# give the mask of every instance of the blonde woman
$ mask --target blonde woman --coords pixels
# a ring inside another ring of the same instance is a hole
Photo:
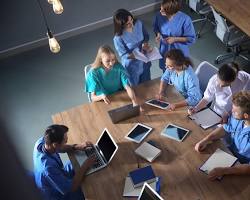
[[[126,71],[122,65],[118,62],[115,54],[113,50],[108,45],[104,45],[99,48],[95,61],[91,65],[92,67],[88,73],[85,87],[85,91],[91,93],[91,97],[92,101],[99,101],[103,100],[106,104],[110,104],[110,100],[108,96],[124,88],[127,92],[128,95],[132,101],[133,105],[138,105],[135,94],[133,90],[130,86]]]

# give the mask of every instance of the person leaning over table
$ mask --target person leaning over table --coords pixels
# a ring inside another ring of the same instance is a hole
[[[180,0],[162,0],[160,11],[156,14],[153,25],[154,31],[156,35],[156,42],[160,44],[159,50],[163,58],[159,62],[159,67],[163,70],[163,74],[165,70],[165,55],[169,50],[174,49],[181,49],[185,56],[188,57],[190,56],[189,50],[189,46],[195,42],[196,36],[194,27],[192,21],[190,17],[184,13],[180,11],[181,5]]]
[[[229,149],[239,160],[242,164],[229,167],[219,167],[214,169],[210,171],[208,175],[209,179],[214,180],[220,176],[232,174],[241,175],[247,174],[250,175],[250,115],[250,91],[241,91],[233,95],[232,115],[229,118],[227,124],[224,124],[224,126],[219,127],[213,131],[207,136],[195,145],[195,149],[197,152],[201,152],[212,142],[219,139],[224,137],[224,138]]]
[[[136,59],[132,51],[134,50],[143,51],[143,53],[150,52],[152,49],[148,43],[149,39],[149,35],[143,24],[140,20],[136,20],[132,14],[128,11],[124,9],[120,9],[115,12],[113,17],[114,25],[114,33],[115,35],[113,39],[114,45],[116,50],[120,56],[122,65],[125,67],[128,73],[131,86],[137,85],[143,82],[151,80],[151,71],[150,73],[151,62],[144,63],[143,61]]]
[[[83,163],[79,170],[75,172],[70,162],[65,165],[64,166],[59,154],[60,153],[72,152],[76,150],[83,150],[89,146],[92,146],[92,143],[88,142],[82,144],[66,145],[68,137],[67,135],[68,127],[61,125],[56,124],[48,127],[45,132],[43,137],[38,140],[35,145],[33,153],[34,171],[35,181],[37,186],[40,190],[46,200],[58,199],[63,200],[81,200],[85,198],[80,188],[84,175],[88,168],[92,166],[96,162],[94,157],[91,157]]]
[[[107,45],[99,47],[95,61],[91,65],[92,67],[88,73],[85,86],[85,91],[91,93],[91,101],[98,101],[103,100],[107,104],[111,103],[108,96],[124,88],[127,92],[128,95],[132,101],[133,105],[138,105],[138,103],[134,91],[130,86],[126,70],[123,67],[117,60],[116,56],[112,48]]]
[[[204,93],[204,97],[202,99],[195,107],[189,108],[188,112],[191,114],[195,113],[202,109],[206,107],[207,104],[213,101],[212,108],[215,112],[222,116],[222,122],[225,123],[227,119],[230,114],[232,107],[232,95],[242,90],[250,90],[250,75],[246,72],[242,71],[236,63],[232,62],[232,63],[223,64],[219,69],[217,74],[213,75],[210,79],[208,83],[207,87]]]
[[[173,49],[169,51],[168,51],[166,55],[166,64],[165,62],[166,69],[164,73],[161,78],[160,87],[159,92],[157,96],[161,100],[164,96],[164,92],[168,84],[169,85],[174,85],[177,91],[181,93],[184,96],[185,100],[180,101],[176,103],[171,103],[169,107],[172,111],[176,108],[188,105],[189,106],[194,106],[199,102],[202,97],[200,92],[199,81],[197,76],[194,72],[193,68],[192,67],[193,65],[190,59],[184,56],[184,55],[180,49]]]

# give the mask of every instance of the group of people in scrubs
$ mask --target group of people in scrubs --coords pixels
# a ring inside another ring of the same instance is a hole
[[[238,157],[242,164],[228,168],[216,168],[209,173],[209,178],[213,180],[223,175],[230,174],[250,174],[250,75],[243,71],[241,71],[236,63],[230,63],[222,65],[219,69],[217,74],[211,77],[206,90],[204,94],[201,94],[198,78],[193,69],[193,65],[189,57],[189,45],[195,42],[195,31],[190,17],[180,11],[181,5],[179,0],[162,0],[160,12],[157,12],[153,23],[153,29],[156,35],[156,41],[159,42],[159,50],[162,56],[159,62],[159,66],[163,72],[156,97],[163,100],[166,95],[166,87],[173,84],[176,89],[185,99],[178,102],[170,103],[169,109],[173,111],[179,107],[188,106],[188,113],[192,114],[206,107],[208,103],[212,102],[212,109],[222,116],[224,125],[216,129],[195,145],[195,150],[199,152],[203,151],[211,142],[220,138],[224,138],[233,154]],[[150,72],[151,62],[146,63],[135,58],[133,51],[138,50],[144,53],[152,51],[152,47],[148,43],[149,39],[149,35],[142,22],[134,17],[130,12],[124,9],[120,9],[115,12],[113,17],[114,25],[114,36],[113,40],[115,48],[120,58],[121,62],[119,62],[113,49],[109,45],[104,45],[99,48],[95,59],[86,77],[85,91],[90,93],[92,102],[103,101],[107,104],[112,103],[109,96],[120,90],[125,89],[134,106],[142,103],[134,92],[133,87],[143,82],[151,80],[151,74]],[[87,169],[95,163],[95,158],[90,158],[81,166],[79,171],[75,173],[71,164],[63,165],[58,153],[79,150],[83,150],[93,144],[89,142],[82,144],[67,145],[67,135],[68,127],[61,125],[51,125],[45,132],[43,137],[37,141],[33,153],[35,177],[36,183],[38,187],[44,194],[47,199],[83,199],[84,197],[80,189],[80,185]]]

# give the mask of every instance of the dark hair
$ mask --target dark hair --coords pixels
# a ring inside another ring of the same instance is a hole
[[[233,95],[233,97],[232,101],[235,106],[239,106],[242,110],[243,114],[244,113],[250,114],[250,91],[241,91]]]
[[[178,12],[181,8],[181,2],[178,0],[163,0],[161,4],[161,6],[164,11],[167,15],[172,15]]]
[[[187,67],[185,67],[186,69],[189,65],[193,67],[193,64],[191,60],[190,59],[190,58],[184,56],[183,52],[179,49],[173,49],[169,51],[166,54],[165,58],[167,58],[174,62],[175,65],[180,66],[184,65]]]
[[[114,28],[114,34],[119,36],[123,34],[122,33],[124,29],[126,23],[127,23],[129,15],[133,20],[134,25],[136,21],[136,20],[130,12],[124,9],[118,9],[114,14],[113,18]]]
[[[68,131],[68,127],[63,125],[53,124],[55,125],[52,125],[48,127],[47,128],[44,134],[45,143],[51,145],[49,144],[56,143],[60,144],[62,143],[64,138],[64,134]]]
[[[229,83],[233,82],[236,78],[238,71],[240,70],[238,64],[237,64],[233,62],[225,64],[224,64],[219,68],[218,72],[218,76],[221,81],[225,81],[225,82]]]

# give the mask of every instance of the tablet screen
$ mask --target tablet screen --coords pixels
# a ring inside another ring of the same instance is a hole
[[[156,99],[153,99],[147,102],[148,103],[152,105],[158,106],[162,108],[167,108],[169,105],[169,103],[161,101]]]
[[[172,124],[168,125],[169,126],[165,127],[162,133],[162,135],[166,136],[179,141],[182,141],[186,135],[189,131],[174,125],[170,125]]]
[[[131,131],[127,136],[127,138],[139,143],[140,142],[143,140],[152,129],[152,128],[144,126],[145,125],[137,124]]]

